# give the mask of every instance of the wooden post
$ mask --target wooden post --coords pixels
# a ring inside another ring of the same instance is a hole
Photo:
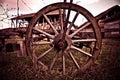
[[[24,40],[19,40],[21,41],[17,41],[17,45],[18,43],[20,45],[20,49],[18,55],[22,56],[20,57],[25,57],[26,56],[26,52]]]

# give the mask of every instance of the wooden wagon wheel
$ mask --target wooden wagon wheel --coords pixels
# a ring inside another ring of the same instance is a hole
[[[52,73],[57,72],[61,73],[66,74],[70,72],[76,71],[80,71],[84,72],[87,69],[93,64],[97,57],[100,53],[101,47],[101,33],[96,20],[87,10],[82,7],[75,4],[61,2],[59,3],[55,3],[47,6],[43,8],[35,14],[35,15],[30,22],[29,26],[28,27],[26,37],[26,44],[27,52],[31,57],[34,65],[38,68],[38,67],[44,70],[50,71]],[[59,29],[54,26],[47,15],[49,13],[56,10],[60,11],[59,12]],[[50,26],[50,28],[49,30],[45,30],[39,29],[36,25],[36,23],[42,18],[40,17],[44,17],[47,22]],[[35,34],[36,33],[40,35],[44,35],[45,37],[41,39],[43,40],[38,41],[34,41],[33,38],[33,34]],[[85,19],[84,20],[82,23],[81,19]],[[50,32],[52,29],[52,33]],[[49,38],[49,40],[47,39],[45,38]],[[37,48],[40,47],[42,48]],[[37,50],[40,49],[39,51]]]

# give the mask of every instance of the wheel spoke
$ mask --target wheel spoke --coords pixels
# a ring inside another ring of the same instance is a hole
[[[66,0],[63,1],[66,2]]]
[[[47,42],[43,41],[41,42],[33,42],[33,45],[45,45],[52,44],[52,42]]]
[[[66,25],[64,26],[67,26],[67,23],[68,23],[71,11],[72,10],[68,9],[66,21],[67,22]]]
[[[70,3],[74,2],[72,1],[74,0],[70,0]]]
[[[63,65],[62,63],[63,71],[64,76],[65,74],[65,58],[64,51],[62,55],[62,59]]]
[[[39,60],[41,58],[50,52],[53,48],[52,46],[51,48],[46,51],[39,56],[38,57]]]
[[[40,61],[37,62],[42,66],[42,70],[46,71],[48,68],[45,64]]]
[[[68,9],[67,16],[65,20],[63,28],[65,32],[67,30],[67,26],[68,24],[71,11],[72,10]]]
[[[78,40],[72,40],[72,43],[79,42],[96,42],[98,40],[94,39],[80,39]]]
[[[39,29],[36,27],[32,28],[37,31],[46,35],[53,39],[54,37],[54,36],[44,31]]]
[[[53,59],[51,64],[50,65],[50,71],[51,71],[53,67],[58,56],[58,55],[56,51],[55,57]]]
[[[60,21],[61,31],[63,31],[63,18],[62,11],[63,10],[59,9]]]
[[[89,21],[88,23],[84,25],[78,29],[73,33],[68,36],[71,38],[83,29],[87,27],[91,24]]]
[[[58,33],[54,26],[52,24],[47,16],[48,15],[43,14],[43,15],[47,21],[48,22],[55,33],[56,36]]]
[[[89,53],[84,51],[83,50],[76,47],[72,45],[71,48],[81,52],[91,57],[92,57],[92,54]]]
[[[69,51],[69,54],[77,68],[80,69],[80,67],[76,60],[75,59],[72,53]]]
[[[78,14],[79,15],[78,11],[70,24],[66,33],[68,35],[74,23],[77,18]]]

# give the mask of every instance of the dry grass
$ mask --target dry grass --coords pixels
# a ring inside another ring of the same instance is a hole
[[[7,53],[4,55],[0,54],[0,80],[120,80],[120,63],[119,65],[120,59],[120,39],[104,39],[103,42],[101,55],[98,58],[98,59],[92,67],[85,73],[79,73],[64,75],[55,73],[53,74],[52,75],[47,72],[44,72],[40,70],[35,70],[32,65],[32,61],[28,58],[30,57],[23,58],[25,57],[16,57],[15,53]],[[67,64],[68,66],[71,64]],[[46,49],[45,47],[44,49]],[[49,59],[48,57],[47,59]]]

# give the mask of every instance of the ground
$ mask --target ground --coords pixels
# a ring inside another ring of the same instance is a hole
[[[14,52],[10,53],[1,54],[3,53],[1,51],[0,56],[0,80],[120,80],[120,48],[120,39],[103,39],[102,46],[101,54],[100,55],[93,66],[87,71],[84,73],[79,73],[64,75],[56,74],[52,74],[52,75],[46,72],[45,72],[38,70],[37,71],[33,68],[32,63],[32,61],[28,58],[30,57],[16,57],[16,54]]]

